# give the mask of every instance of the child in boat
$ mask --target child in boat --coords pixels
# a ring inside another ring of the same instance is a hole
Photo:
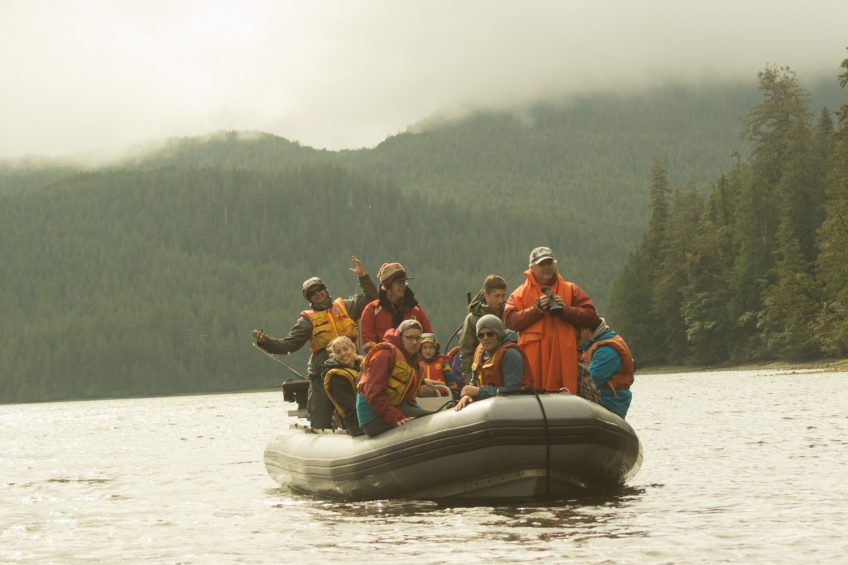
[[[434,333],[422,333],[419,366],[423,381],[419,391],[419,396],[447,396],[447,391],[442,387],[447,387],[454,399],[458,400],[461,387],[454,375],[447,355],[440,353],[440,343]]]
[[[622,418],[625,418],[632,400],[630,388],[634,381],[635,367],[632,353],[622,338],[609,327],[604,318],[595,317],[586,327],[578,327],[578,341],[581,354],[581,361],[587,365],[589,374],[600,393],[600,404]]]
[[[342,426],[352,435],[359,435],[363,433],[358,423],[356,411],[356,387],[364,357],[357,354],[356,347],[352,340],[346,336],[339,336],[330,341],[327,347],[330,357],[324,362],[322,371],[323,385],[327,395],[334,407]]]

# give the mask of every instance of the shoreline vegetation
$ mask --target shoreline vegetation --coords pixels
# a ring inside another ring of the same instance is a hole
[[[653,163],[650,194],[651,212],[644,238],[623,265],[613,286],[610,308],[611,325],[625,338],[634,353],[646,366],[687,365],[694,367],[830,367],[810,360],[842,357],[848,354],[848,270],[848,104],[842,104],[834,115],[827,107],[813,108],[810,93],[802,87],[795,73],[787,67],[769,66],[758,75],[762,100],[750,110],[744,122],[743,136],[751,144],[751,155],[738,158],[730,171],[715,179],[711,192],[703,196],[690,184],[673,187],[663,161]],[[839,83],[848,88],[848,59],[843,60]],[[787,359],[778,365],[760,364],[763,359]]]
[[[781,360],[774,360],[755,363],[732,364],[732,363],[703,366],[681,365],[653,365],[637,371],[636,377],[663,374],[723,371],[741,371],[764,370],[797,371],[844,372],[848,372],[848,358],[823,358],[814,360],[803,361]]]

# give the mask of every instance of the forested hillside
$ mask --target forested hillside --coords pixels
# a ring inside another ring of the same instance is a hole
[[[425,197],[416,197],[326,165],[277,173],[260,173],[214,169],[100,172],[75,175],[46,189],[0,200],[2,275],[0,341],[0,398],[9,401],[130,394],[202,391],[274,385],[281,369],[250,347],[249,329],[260,326],[273,335],[284,335],[305,305],[300,290],[302,281],[314,272],[324,277],[334,295],[350,295],[357,287],[348,270],[352,253],[362,258],[372,274],[386,260],[401,259],[415,279],[412,284],[440,334],[446,338],[464,317],[464,290],[476,288],[489,270],[504,272],[515,284],[532,242],[552,240],[564,248],[565,240],[534,227],[517,237],[499,228],[471,204],[461,209],[437,207]],[[519,226],[523,221],[520,211],[504,210],[497,221]],[[577,252],[575,257],[589,264],[590,258]],[[574,240],[588,247],[578,232]]]
[[[747,116],[745,134],[752,144],[752,155],[718,178],[704,200],[690,186],[673,186],[668,179],[668,169],[659,162],[654,163],[651,187],[651,217],[647,234],[627,262],[615,286],[613,305],[616,321],[643,361],[674,363],[714,363],[848,355],[848,122],[848,103],[843,103],[834,118],[828,110],[815,111],[808,93],[790,69],[770,67],[758,74],[761,98]],[[844,60],[840,83],[848,87],[848,59]]]
[[[479,113],[457,121],[421,124],[373,149],[335,152],[313,149],[263,133],[228,132],[203,138],[172,140],[152,153],[99,168],[13,163],[0,164],[0,402],[220,390],[275,385],[282,369],[251,348],[249,330],[256,325],[277,336],[285,334],[304,305],[300,283],[311,274],[323,276],[335,296],[353,293],[356,282],[347,270],[352,253],[362,258],[372,275],[384,261],[400,260],[415,278],[411,284],[444,340],[461,323],[466,291],[475,291],[488,272],[503,273],[511,287],[519,285],[530,248],[544,243],[554,247],[563,275],[584,287],[605,314],[612,282],[648,224],[652,160],[663,160],[671,183],[690,181],[703,194],[712,182],[748,154],[748,141],[740,138],[742,119],[756,102],[756,89],[740,86],[691,88],[670,87],[632,96],[604,96],[524,109],[513,113]],[[306,358],[302,352],[292,364],[302,366]]]

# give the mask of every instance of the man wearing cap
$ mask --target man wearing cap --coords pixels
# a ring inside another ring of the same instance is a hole
[[[528,359],[535,379],[535,388],[549,392],[559,391],[564,389],[573,394],[577,393],[578,360],[576,327],[587,327],[598,316],[589,296],[575,284],[567,281],[558,273],[556,259],[549,247],[537,247],[530,253],[528,270],[524,272],[526,281],[513,292],[508,299],[504,311],[504,320],[506,327],[519,332],[520,337],[518,342]]]
[[[494,315],[488,314],[481,317],[476,324],[477,336],[480,342],[475,352],[472,367],[472,371],[479,386],[473,385],[464,386],[455,410],[460,411],[471,402],[496,396],[521,393],[534,387],[534,380],[528,359],[517,343],[517,336],[515,332],[506,329],[501,319]]]
[[[420,322],[424,333],[432,333],[432,327],[423,309],[416,299],[412,290],[407,285],[408,276],[402,265],[396,262],[383,264],[378,272],[378,277],[380,284],[377,299],[367,304],[362,314],[361,323],[361,338],[363,346],[363,351],[367,352],[374,344],[381,342],[384,335],[387,330],[398,327],[403,320],[416,320]]]
[[[348,269],[357,275],[362,291],[347,299],[339,298],[332,300],[324,282],[318,277],[310,277],[302,285],[303,296],[310,304],[311,308],[302,312],[287,336],[281,339],[268,337],[262,329],[255,329],[251,332],[258,346],[269,353],[288,354],[298,350],[309,341],[312,353],[309,359],[307,371],[310,382],[307,404],[307,415],[313,428],[332,428],[333,406],[324,389],[321,374],[323,362],[330,356],[326,348],[333,338],[344,335],[355,341],[358,336],[356,324],[367,304],[377,296],[377,287],[358,258],[351,257],[355,267]]]

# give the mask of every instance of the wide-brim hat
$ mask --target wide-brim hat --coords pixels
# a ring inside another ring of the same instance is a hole
[[[380,268],[378,272],[378,278],[382,286],[385,288],[398,277],[402,276],[409,279],[403,266],[397,262],[393,262],[389,263],[384,263]]]

